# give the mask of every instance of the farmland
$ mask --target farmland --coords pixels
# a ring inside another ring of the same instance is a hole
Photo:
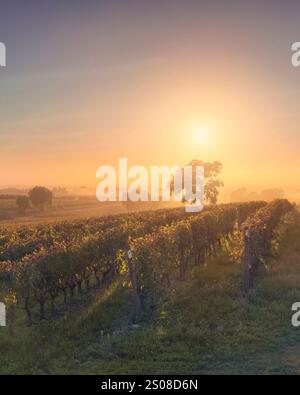
[[[269,204],[258,202],[210,207],[195,216],[186,214],[183,209],[160,210],[42,225],[2,229],[0,258],[2,299],[7,302],[9,325],[0,332],[0,344],[8,352],[1,355],[1,366],[8,373],[191,373],[214,372],[219,370],[240,372],[248,366],[256,372],[260,369],[265,373],[280,368],[269,364],[268,355],[275,359],[280,348],[294,347],[295,329],[290,326],[290,307],[299,294],[296,284],[299,260],[297,241],[299,234],[299,213],[286,201],[277,201]],[[257,242],[251,244],[253,270],[245,270],[244,226],[250,231]],[[245,353],[250,353],[249,360],[242,369],[238,363]],[[285,368],[288,372],[298,368],[286,362]],[[24,358],[16,358],[17,349],[22,351]],[[130,260],[127,255],[129,248],[133,256]],[[294,279],[291,287],[290,272]]]
[[[30,208],[27,213],[21,215],[17,210],[15,196],[4,196],[0,194],[0,225],[6,226],[8,225],[15,226],[22,225],[41,224],[57,222],[65,220],[73,220],[91,217],[102,216],[113,214],[127,213],[129,211],[141,211],[172,207],[176,207],[175,203],[154,203],[150,202],[138,203],[133,205],[129,203],[109,202],[100,204],[96,200],[94,196],[86,195],[88,196],[80,195],[58,196],[54,197],[51,206],[42,211],[37,209]]]

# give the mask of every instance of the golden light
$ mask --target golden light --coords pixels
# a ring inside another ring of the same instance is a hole
[[[201,145],[206,145],[209,143],[210,137],[210,133],[209,129],[207,125],[198,125],[200,126],[195,126],[193,129],[194,142]]]

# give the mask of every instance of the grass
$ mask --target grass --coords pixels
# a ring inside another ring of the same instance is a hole
[[[274,246],[278,255],[267,263],[264,273],[256,281],[255,292],[248,301],[243,296],[240,289],[241,277],[241,266],[231,261],[224,251],[205,267],[193,269],[186,284],[178,284],[168,299],[161,304],[153,316],[143,320],[138,327],[131,324],[131,300],[129,291],[120,279],[105,290],[85,296],[82,301],[76,298],[67,314],[61,307],[59,319],[38,324],[30,328],[26,326],[24,313],[20,310],[17,314],[16,337],[10,338],[5,329],[0,328],[0,374],[7,374],[159,374],[300,374],[300,359],[299,330],[291,326],[291,305],[300,300],[300,221],[298,212],[294,212],[286,217],[276,233],[278,241]]]

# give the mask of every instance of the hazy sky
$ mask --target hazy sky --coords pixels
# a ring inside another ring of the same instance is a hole
[[[120,156],[126,156],[131,164],[151,164],[182,165],[194,158],[222,161],[224,168],[223,177],[227,186],[261,185],[274,187],[299,185],[300,173],[300,111],[300,70],[291,66],[291,43],[300,40],[300,1],[248,1],[154,0],[148,1],[112,0],[100,1],[54,0],[45,2],[38,0],[0,0],[0,40],[7,45],[7,69],[0,69],[0,184],[75,184],[94,185],[97,166],[105,164],[115,164]]]

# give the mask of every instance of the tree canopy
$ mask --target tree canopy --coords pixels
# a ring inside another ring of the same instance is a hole
[[[36,185],[29,193],[29,198],[33,206],[42,208],[42,209],[47,205],[51,205],[52,203],[53,195],[51,191],[45,187],[37,186]]]

